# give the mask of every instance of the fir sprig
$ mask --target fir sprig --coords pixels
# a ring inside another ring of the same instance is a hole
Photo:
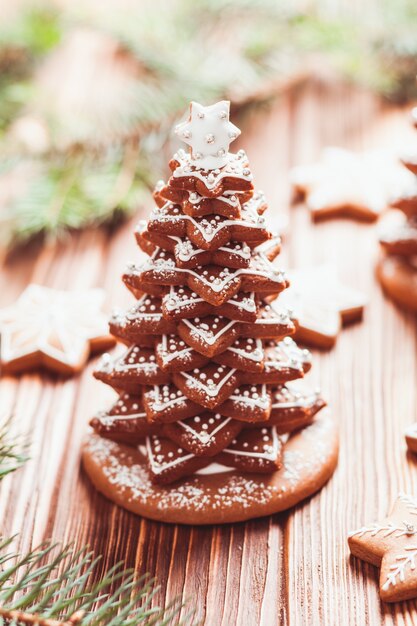
[[[0,626],[26,626],[32,624],[38,626],[113,626],[166,625],[181,608],[177,602],[165,609],[150,606],[157,589],[149,577],[137,577],[133,569],[124,569],[122,561],[106,571],[99,582],[92,582],[100,557],[96,557],[86,548],[75,550],[73,544],[62,547],[46,543],[22,556],[10,551],[14,537],[0,541]]]
[[[103,153],[93,154],[82,152],[65,156],[58,155],[48,160],[43,159],[23,160],[26,167],[22,167],[23,161],[9,160],[9,174],[20,167],[22,182],[11,206],[0,215],[0,227],[3,244],[8,244],[12,240],[22,242],[40,233],[59,238],[67,229],[74,229],[107,223],[117,220],[118,216],[131,214],[137,209],[147,190],[148,176],[148,165],[138,155],[139,148],[136,141],[136,145],[128,144],[116,149],[112,147]]]

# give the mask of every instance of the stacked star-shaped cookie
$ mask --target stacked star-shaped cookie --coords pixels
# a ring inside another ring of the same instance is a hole
[[[97,434],[141,448],[147,459],[149,476],[154,483],[167,484],[198,471],[214,463],[252,473],[271,473],[280,470],[285,444],[292,432],[310,424],[324,403],[318,394],[294,388],[290,381],[303,377],[312,364],[309,352],[299,348],[289,336],[295,332],[296,322],[274,298],[290,285],[285,275],[272,264],[280,249],[280,239],[268,231],[263,214],[267,206],[263,194],[254,192],[249,164],[245,152],[224,155],[220,146],[221,166],[209,167],[205,159],[216,145],[218,131],[230,130],[229,139],[237,135],[237,130],[228,126],[228,108],[219,102],[215,107],[194,107],[205,122],[203,135],[191,122],[180,127],[179,135],[185,131],[188,144],[196,138],[197,153],[179,150],[170,163],[172,173],[167,183],[158,183],[154,194],[156,205],[147,223],[140,223],[136,231],[137,243],[148,255],[146,262],[130,265],[122,278],[137,299],[136,304],[127,312],[116,312],[109,323],[112,334],[129,348],[115,360],[105,355],[95,375],[118,391],[120,397],[110,409],[97,415],[91,423]]]

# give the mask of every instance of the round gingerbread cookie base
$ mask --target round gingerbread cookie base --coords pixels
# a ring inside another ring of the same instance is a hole
[[[376,269],[377,276],[386,294],[401,307],[408,310],[417,312],[417,267],[409,263],[401,257],[393,255],[381,258],[378,263]]]
[[[283,468],[272,475],[241,474],[236,471],[218,471],[214,473],[199,473],[167,486],[153,485],[150,480],[144,456],[139,450],[103,438],[95,434],[90,435],[84,446],[83,459],[85,469],[97,490],[119,505],[139,515],[162,522],[198,525],[237,522],[271,514],[290,508],[317,491],[327,482],[336,467],[338,452],[338,436],[335,424],[328,415],[322,415],[312,424],[290,438],[285,447]]]

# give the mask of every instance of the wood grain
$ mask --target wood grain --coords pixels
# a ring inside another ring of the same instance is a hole
[[[316,159],[323,144],[356,147],[415,143],[405,110],[387,108],[371,95],[342,86],[328,86],[311,83],[284,96],[268,109],[248,114],[241,122],[244,129],[242,143],[249,154],[257,185],[267,193],[270,203],[269,217],[274,225],[287,216],[290,227],[281,259],[285,266],[315,265],[328,260],[336,264],[343,281],[368,293],[369,305],[363,323],[344,330],[333,352],[315,354],[311,383],[320,385],[341,430],[340,462],[334,477],[321,493],[291,512],[234,526],[189,528],[164,525],[140,519],[112,505],[92,489],[79,466],[79,450],[91,415],[108,402],[112,392],[92,378],[92,362],[79,378],[64,381],[37,374],[2,379],[0,386],[0,412],[15,414],[19,429],[30,434],[32,460],[2,483],[0,491],[0,529],[3,534],[20,533],[17,544],[24,550],[46,537],[90,545],[96,553],[104,553],[103,569],[123,558],[140,572],[150,572],[161,584],[153,603],[165,605],[180,596],[195,612],[195,620],[204,626],[339,625],[409,625],[417,622],[417,602],[382,607],[378,597],[376,569],[348,557],[347,531],[385,514],[398,489],[417,493],[417,459],[406,455],[403,431],[417,416],[417,339],[416,318],[401,312],[385,299],[374,277],[373,265],[378,251],[375,226],[340,220],[313,225],[304,207],[288,210],[288,170],[291,165]],[[130,298],[119,278],[125,263],[140,256],[133,241],[133,221],[111,235],[103,231],[86,232],[44,249],[34,246],[4,262],[0,276],[0,305],[10,304],[30,281],[61,288],[103,286],[108,294],[108,307],[129,304]],[[193,622],[186,608],[181,616],[187,626]]]

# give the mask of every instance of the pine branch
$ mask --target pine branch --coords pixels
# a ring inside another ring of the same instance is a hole
[[[3,245],[25,241],[40,233],[48,236],[59,237],[69,229],[77,229],[94,225],[112,223],[122,216],[132,214],[138,207],[148,188],[148,166],[143,158],[138,158],[138,148],[137,141],[134,147],[130,144],[118,149],[111,148],[105,154],[77,154],[66,157],[56,156],[48,160],[40,159],[30,161],[26,160],[26,167],[22,167],[22,162],[10,162],[10,169],[5,179],[6,186],[13,175],[13,171],[20,169],[17,173],[17,181],[21,182],[7,212],[0,221],[0,228]]]
[[[7,203],[8,212],[1,207],[0,235],[5,243],[23,241],[40,233],[56,237],[66,230],[111,222],[134,211],[148,183],[153,160],[167,140],[173,119],[183,112],[189,100],[213,101],[225,97],[240,105],[266,100],[278,90],[307,76],[311,57],[336,69],[343,77],[368,86],[393,99],[416,95],[417,49],[415,34],[417,10],[412,0],[381,0],[384,8],[375,16],[370,10],[354,20],[349,10],[330,13],[327,4],[319,0],[306,9],[304,4],[266,0],[179,0],[145,5],[129,3],[129,10],[119,10],[116,2],[54,4],[29,0],[16,13],[13,24],[4,19],[0,27],[0,128],[4,140],[0,155],[2,160],[11,155],[25,162],[28,157],[33,171],[17,186],[19,193]],[[87,55],[76,56],[79,40],[72,40],[73,49],[68,48],[71,35],[80,31],[93,33],[93,46],[86,46]],[[80,87],[65,80],[66,74],[95,77]],[[140,138],[140,156],[135,165],[131,145]],[[36,127],[42,136],[36,146]],[[45,67],[51,72],[45,83]],[[81,72],[77,69],[76,62],[84,64]]]
[[[182,608],[177,602],[167,608],[151,607],[152,600],[157,590],[152,580],[145,576],[137,578],[134,569],[124,569],[122,562],[107,570],[99,582],[92,582],[100,559],[95,557],[87,548],[75,551],[72,544],[62,547],[46,543],[22,556],[9,552],[13,537],[0,542],[0,626],[75,626],[138,626],[142,624],[163,626]]]

